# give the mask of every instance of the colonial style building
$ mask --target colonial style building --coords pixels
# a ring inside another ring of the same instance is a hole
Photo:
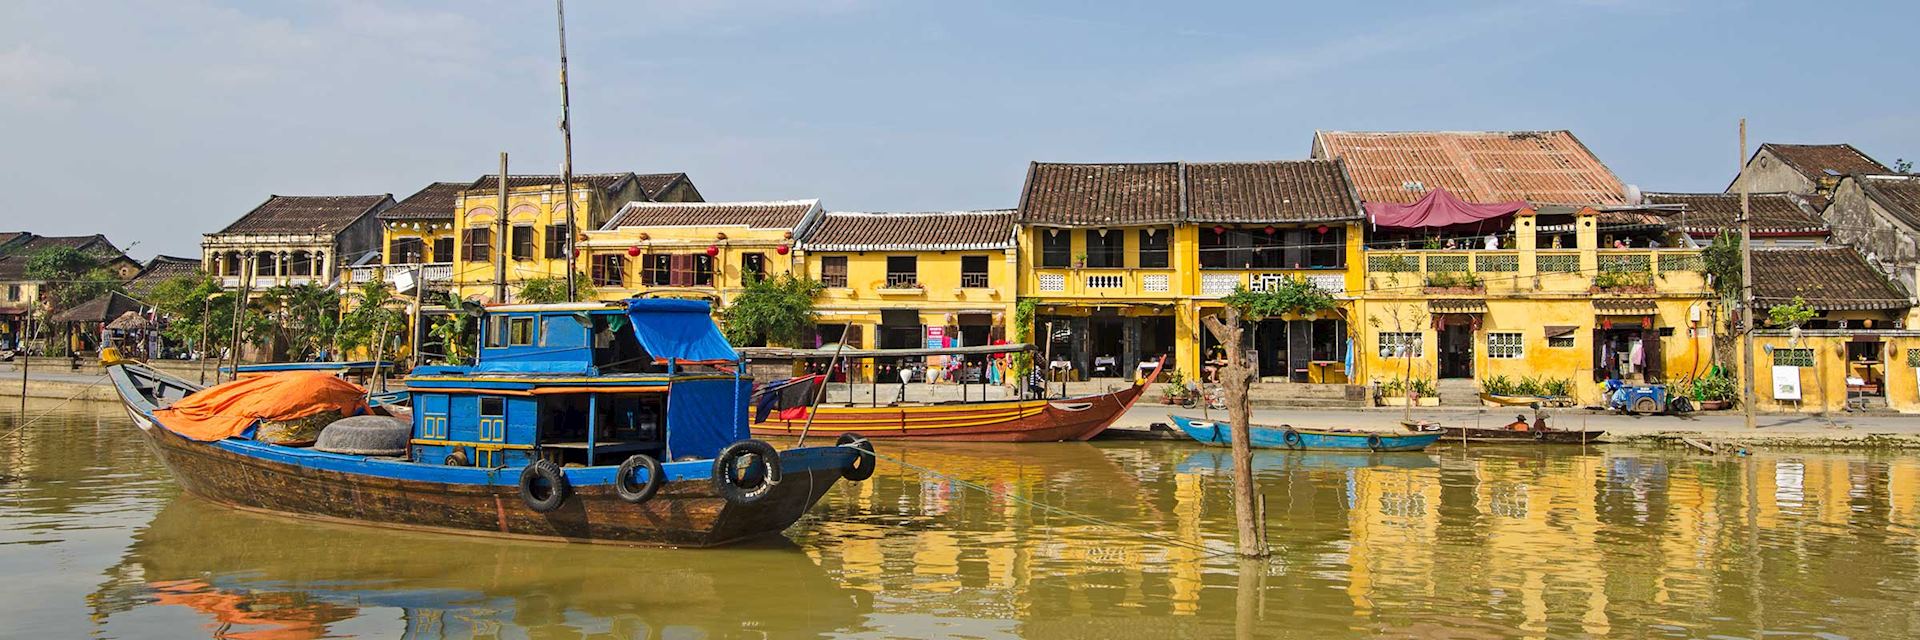
[[[796,238],[816,223],[822,212],[817,199],[763,202],[629,202],[597,230],[588,232],[581,253],[599,297],[610,300],[631,297],[673,297],[709,300],[719,311],[743,289],[746,279],[789,273],[798,257],[794,249]]]
[[[595,229],[608,222],[623,205],[637,201],[681,202],[701,200],[700,194],[683,173],[641,175],[629,173],[576,174],[571,188],[557,175],[512,175],[506,182],[508,202],[503,233],[501,213],[497,211],[500,179],[492,174],[475,181],[454,198],[452,229],[458,233],[453,262],[454,294],[458,297],[493,302],[508,302],[523,281],[538,278],[567,278],[569,237],[576,229],[583,239],[586,230]],[[505,257],[505,299],[496,293],[497,259]],[[589,274],[587,261],[576,261],[573,268],[584,276]],[[566,199],[570,195],[574,201],[572,221],[566,218]]]
[[[1751,193],[1778,192],[1827,195],[1831,193],[1843,176],[1854,174],[1883,174],[1891,172],[1887,167],[1848,144],[1793,144],[1763,143],[1755,152],[1727,188],[1727,193],[1738,193],[1743,187]]]
[[[798,264],[805,274],[826,286],[816,306],[821,319],[816,345],[844,341],[849,346],[869,345],[884,348],[987,345],[1005,338],[1017,297],[1019,259],[1011,210],[909,213],[829,212],[801,236]]]
[[[1326,382],[1344,381],[1353,262],[1358,256],[1360,205],[1342,164],[1331,160],[1230,163],[1031,164],[1018,211],[1021,295],[1038,301],[1034,325],[1054,369],[1076,375],[1128,375],[1157,356],[1169,356],[1172,366],[1197,375],[1212,337],[1201,329],[1201,315],[1218,312],[1218,299],[1241,287],[1260,288],[1283,278],[1302,278],[1341,298],[1341,307],[1320,317],[1272,318],[1249,333],[1263,379]]]
[[[272,196],[220,231],[202,236],[202,263],[206,272],[219,278],[224,287],[233,288],[245,283],[256,291],[280,285],[331,284],[343,266],[378,258],[382,236],[376,215],[395,204],[391,194],[351,196]]]
[[[1632,203],[1628,188],[1570,132],[1322,132],[1314,136],[1314,157],[1345,160],[1368,213],[1367,244],[1355,309],[1361,370],[1371,382],[1436,381],[1442,403],[1477,405],[1481,384],[1497,376],[1549,378],[1567,382],[1580,401],[1597,401],[1600,379],[1657,380],[1687,376],[1711,364],[1712,314],[1698,249],[1684,248],[1660,209]]]

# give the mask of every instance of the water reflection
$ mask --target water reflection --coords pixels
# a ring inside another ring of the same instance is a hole
[[[486,541],[313,523],[240,513],[181,496],[112,414],[76,413],[60,425],[0,446],[0,485],[0,616],[23,635],[116,637],[797,637],[1432,637],[1491,638],[1818,635],[1829,637],[1913,637],[1920,625],[1910,606],[1920,594],[1920,455],[1762,452],[1748,459],[1718,459],[1644,448],[1449,447],[1422,454],[1257,453],[1254,470],[1265,494],[1274,559],[1248,564],[1226,555],[1234,535],[1226,452],[1173,443],[889,446],[889,454],[993,489],[993,496],[886,462],[871,482],[840,486],[778,546],[704,551],[642,550]],[[1088,522],[1035,507],[1035,501],[1091,515]]]

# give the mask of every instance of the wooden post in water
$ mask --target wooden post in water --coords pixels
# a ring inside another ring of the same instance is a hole
[[[16,340],[16,350],[21,363],[21,388],[20,401],[22,416],[25,416],[29,382],[29,372],[31,357],[26,347],[26,341],[31,339],[33,335],[34,316],[32,306],[29,306],[26,315],[26,326],[22,333],[22,337]]]
[[[1238,308],[1228,307],[1217,314],[1204,318],[1203,323],[1219,343],[1227,346],[1227,364],[1219,370],[1218,377],[1228,409],[1231,434],[1231,455],[1233,462],[1233,495],[1238,533],[1238,554],[1248,558],[1266,557],[1270,553],[1265,544],[1257,493],[1251,466],[1250,421],[1250,386],[1257,373],[1248,365],[1242,342],[1243,331],[1241,313]]]

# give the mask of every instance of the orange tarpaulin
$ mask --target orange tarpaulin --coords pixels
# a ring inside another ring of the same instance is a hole
[[[239,435],[257,420],[283,421],[301,419],[331,410],[350,417],[368,411],[363,388],[323,372],[313,371],[294,371],[245,378],[204,389],[153,413],[165,427],[183,436],[200,441],[214,441]]]

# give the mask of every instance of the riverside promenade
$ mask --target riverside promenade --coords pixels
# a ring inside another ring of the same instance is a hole
[[[1681,438],[1754,447],[1795,447],[1920,449],[1920,415],[1771,413],[1759,415],[1756,429],[1747,429],[1739,411],[1698,412],[1685,416],[1633,416],[1576,408],[1546,410],[1551,425],[1560,429],[1605,429],[1607,443],[1680,443]],[[37,399],[30,407],[48,404],[39,400],[118,401],[99,366],[84,363],[78,371],[71,371],[64,360],[35,359],[26,385],[27,397]],[[1360,409],[1256,408],[1251,417],[1256,424],[1348,428],[1391,431],[1400,429],[1403,413],[1401,408],[1381,407]],[[1142,401],[1126,412],[1102,438],[1173,439],[1182,437],[1166,428],[1169,414],[1200,416],[1203,411]],[[1516,415],[1532,416],[1529,409],[1510,407],[1432,408],[1412,409],[1411,418],[1451,425],[1496,426],[1512,421]],[[908,385],[908,400],[959,400],[956,385],[930,386],[916,383]],[[16,403],[22,389],[18,363],[0,363],[0,397]],[[199,378],[195,362],[167,362],[160,367],[192,381]],[[1078,383],[1068,393],[1099,393],[1096,383]],[[880,385],[882,403],[898,394],[898,385]],[[829,401],[839,401],[848,390],[842,384],[828,390]],[[870,402],[859,384],[854,386],[855,401]],[[1004,398],[1004,388],[990,386],[990,398]],[[968,397],[977,400],[981,386],[972,385]]]

